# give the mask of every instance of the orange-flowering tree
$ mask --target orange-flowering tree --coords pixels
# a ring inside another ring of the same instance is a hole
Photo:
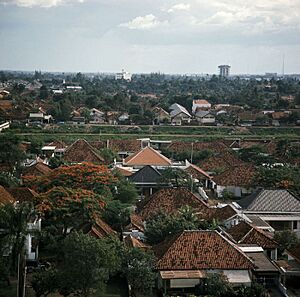
[[[84,163],[68,166],[62,166],[53,170],[49,174],[37,177],[35,176],[24,176],[23,179],[25,184],[30,187],[39,192],[45,192],[49,190],[54,187],[62,186],[67,188],[92,190],[96,193],[104,195],[104,196],[111,195],[111,190],[118,180],[114,176],[109,169],[104,165],[97,165],[89,163]]]
[[[80,189],[73,189],[61,187],[55,187],[50,190],[40,195],[35,198],[35,207],[37,211],[43,218],[43,223],[47,226],[51,226],[51,230],[57,235],[57,233],[65,235],[70,228],[75,228],[84,223],[94,221],[100,214],[105,204],[99,195],[96,194],[92,191]]]

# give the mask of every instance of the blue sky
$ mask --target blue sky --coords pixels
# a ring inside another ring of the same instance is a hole
[[[276,72],[281,73],[283,56],[285,56],[285,73],[300,73],[300,0],[185,0],[26,0],[0,0],[0,69],[56,71],[115,72],[123,68],[134,73],[147,72],[182,73],[217,73],[217,65],[227,63],[232,65],[232,73],[253,73]]]

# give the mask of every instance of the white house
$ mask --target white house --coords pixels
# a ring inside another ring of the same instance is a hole
[[[198,109],[209,109],[211,108],[211,104],[206,100],[203,99],[199,100],[193,100],[192,111],[194,114],[197,110]]]
[[[215,122],[215,116],[210,113],[209,111],[201,110],[198,109],[195,114],[195,116],[197,120],[200,124],[214,124]]]
[[[192,117],[188,111],[187,112],[186,108],[176,103],[175,103],[170,106],[171,113],[170,111],[171,121],[171,123],[175,125],[180,125],[183,123],[190,123]]]
[[[132,77],[132,74],[128,72],[123,69],[122,68],[122,72],[118,73],[116,73],[115,78],[117,80],[122,80],[131,81]]]

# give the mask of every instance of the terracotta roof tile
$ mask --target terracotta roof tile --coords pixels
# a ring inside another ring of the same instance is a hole
[[[101,219],[99,218],[93,223],[87,223],[80,226],[79,229],[83,231],[85,233],[97,238],[101,238],[109,236],[113,236],[117,235],[116,231],[115,231],[106,223]]]
[[[218,219],[219,222],[222,222],[232,217],[238,213],[229,205],[225,205],[227,206],[220,208],[216,208],[212,210],[214,210],[212,214],[212,218]]]
[[[265,249],[270,249],[277,248],[278,244],[272,239],[271,235],[270,235],[263,231],[245,222],[240,222],[239,224],[234,226],[227,231],[227,232],[237,243],[244,244],[255,244]]]
[[[147,219],[160,211],[162,211],[167,214],[174,214],[178,212],[180,208],[186,205],[192,207],[195,212],[202,218],[208,218],[210,215],[210,209],[207,204],[185,188],[166,188],[160,190],[148,198],[139,205],[138,206],[138,214],[143,220]]]
[[[145,250],[150,249],[150,246],[138,239],[130,235],[129,235],[125,237],[124,241],[125,245],[129,248],[139,248]]]
[[[150,147],[147,147],[132,155],[127,157],[124,161],[124,164],[130,166],[144,166],[148,165],[157,166],[169,166],[171,165],[171,161],[166,157],[161,154],[157,151]]]
[[[185,270],[208,269],[214,269],[247,270],[252,268],[253,264],[250,260],[237,246],[215,231],[184,231],[184,232],[171,238],[166,240],[160,244],[156,245],[153,249],[158,259],[156,267],[159,270]]]
[[[213,177],[213,179],[218,185],[225,186],[240,186],[249,187],[251,186],[256,173],[255,167],[252,165],[246,164],[242,164],[244,165],[233,166],[229,168],[225,171],[224,172]]]
[[[122,140],[112,139],[108,141],[108,148],[117,152],[132,152],[134,153],[140,151],[141,147],[141,142],[140,140],[130,139],[124,139]]]
[[[206,142],[193,142],[193,149],[194,151],[209,150],[220,153],[228,150],[227,146],[221,141],[208,141]],[[171,142],[173,143],[168,146],[168,150],[172,152],[192,151],[191,150],[192,146],[192,142],[174,141],[176,142]]]
[[[0,205],[2,205],[10,203],[14,203],[15,201],[14,197],[2,186],[0,186]]]
[[[29,201],[33,201],[34,199],[38,194],[33,190],[27,187],[17,187],[13,188],[7,188],[6,190],[13,196],[15,200],[20,202]]]
[[[29,175],[36,176],[40,176],[49,174],[52,170],[50,167],[45,164],[40,162],[37,162],[37,163],[29,167],[25,167],[23,170],[23,175]]]
[[[185,171],[192,175],[193,178],[197,178],[199,180],[207,179],[211,179],[211,177],[207,172],[203,170],[199,167],[193,164],[191,164],[183,171]]]
[[[139,230],[137,231],[144,232],[144,224],[142,219],[139,215],[133,214],[131,214],[130,217],[130,222],[125,228],[126,231]]]
[[[293,248],[289,250],[288,249],[288,253],[300,264],[300,244],[297,245]]]
[[[86,140],[82,139],[79,139],[69,146],[65,152],[64,156],[64,160],[69,162],[76,163],[88,162],[96,164],[103,164],[104,160],[96,151]]]

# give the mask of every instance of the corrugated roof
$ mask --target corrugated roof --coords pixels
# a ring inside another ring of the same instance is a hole
[[[287,190],[265,190],[265,189],[254,193],[251,195],[241,199],[238,203],[242,208],[248,211],[271,212],[300,212],[300,200]]]

